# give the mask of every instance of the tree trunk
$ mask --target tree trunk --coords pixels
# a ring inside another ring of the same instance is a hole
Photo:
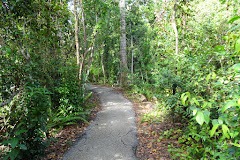
[[[94,50],[94,44],[90,55],[90,59],[89,60],[87,73],[86,78],[87,79],[89,75],[92,63],[93,56]],[[96,26],[98,22],[98,18],[96,14]],[[94,41],[95,43],[95,40]]]
[[[88,64],[88,68],[86,78],[87,81],[89,75],[92,63],[93,55],[94,49],[92,49],[90,56],[89,63]]]
[[[86,51],[87,49],[87,41],[86,30],[85,21],[84,12],[82,0],[79,0],[81,12],[81,17],[83,26],[84,40],[84,45]]]
[[[98,51],[98,73],[97,82],[98,82],[101,80],[99,79],[100,75],[100,68],[99,70],[101,61],[100,57],[101,55],[100,56],[100,51]]]
[[[80,59],[79,47],[79,43],[78,30],[78,26],[79,22],[78,17],[76,4],[76,0],[72,1],[74,2],[74,9],[75,23],[75,36],[76,50],[77,64],[78,67],[80,67],[80,60],[79,57]],[[79,69],[77,74],[79,75]]]
[[[132,54],[131,67],[131,73],[133,76],[133,67],[134,59],[133,61],[134,56],[133,47],[133,36],[131,34],[131,42]]]
[[[173,13],[172,20],[172,24],[175,34],[175,40],[176,44],[174,45],[176,45],[175,50],[175,54],[178,55],[179,51],[178,42],[179,44],[178,40],[179,42],[178,37],[178,32],[176,22],[176,14],[177,4],[174,4]]]
[[[127,78],[128,68],[127,63],[126,46],[126,31],[125,14],[125,0],[120,0],[120,32],[121,36],[120,41],[120,45],[121,61],[121,66],[120,64],[121,70],[120,85],[123,86],[127,84]]]
[[[101,61],[102,69],[104,77],[104,85],[106,82],[105,81],[106,75],[105,77],[105,72],[103,60],[104,52],[101,56]]]

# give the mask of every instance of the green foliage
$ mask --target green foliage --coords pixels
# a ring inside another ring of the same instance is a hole
[[[87,120],[89,113],[84,102],[90,95],[85,95],[85,90],[83,86],[83,82],[78,80],[78,66],[76,65],[75,54],[72,50],[73,36],[72,37],[73,27],[69,22],[72,14],[67,9],[66,4],[55,1],[21,1],[7,0],[0,3],[1,7],[0,12],[1,17],[0,42],[0,119],[1,126],[0,135],[0,142],[4,147],[4,151],[0,156],[1,158],[14,160],[15,159],[40,159],[49,143],[49,130],[66,125]]]
[[[189,157],[208,159],[226,159],[224,158],[236,159],[239,155],[239,147],[236,146],[239,140],[239,127],[238,129],[239,121],[239,106],[238,101],[240,97],[239,94],[239,89],[238,80],[239,72],[238,63],[226,70],[218,70],[217,74],[213,73],[207,74],[205,79],[209,87],[210,93],[208,97],[204,97],[196,91],[189,93],[183,93],[181,97],[181,101],[182,105],[191,107],[190,108],[193,119],[189,120],[189,124],[184,136],[179,140],[180,143],[184,143],[188,144],[185,147],[187,152],[185,156]],[[200,83],[199,78],[195,83]],[[181,150],[175,150],[178,152]],[[191,139],[189,140],[189,136]]]
[[[174,159],[238,159],[240,154],[239,145],[239,94],[239,43],[239,17],[237,9],[239,2],[235,1],[228,2],[221,4],[218,0],[208,1],[181,1],[177,3],[176,21],[179,37],[179,55],[175,55],[175,39],[174,32],[172,28],[172,8],[176,1],[156,1],[154,8],[154,12],[149,15],[149,11],[142,9],[142,12],[147,20],[142,23],[135,26],[138,30],[134,44],[139,45],[134,50],[134,54],[137,58],[134,61],[134,73],[131,77],[131,87],[133,92],[142,94],[150,98],[154,96],[162,103],[159,107],[167,109],[168,113],[166,119],[172,118],[174,123],[184,123],[187,127],[183,129],[179,142],[183,146],[179,149],[169,145],[169,150],[172,154]],[[151,113],[144,115],[143,120],[152,121]],[[141,33],[141,29],[145,27],[145,34]],[[154,7],[150,3],[149,8]],[[155,18],[151,17],[155,12]]]
[[[50,107],[50,98],[49,93],[47,89],[36,86],[27,86],[24,91],[24,95],[22,99],[18,103],[17,101],[16,107],[11,105],[11,108],[6,110],[8,112],[5,118],[10,120],[7,125],[7,130],[6,134],[7,140],[5,140],[1,143],[11,149],[10,151],[6,153],[5,158],[7,160],[9,156],[12,159],[19,158],[19,159],[23,158],[30,159],[32,158],[37,159],[44,153],[44,150],[47,145],[44,140],[46,135],[47,129],[46,127],[47,123],[47,108]]]

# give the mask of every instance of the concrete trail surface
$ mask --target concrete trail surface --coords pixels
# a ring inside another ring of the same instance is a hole
[[[85,132],[78,142],[69,150],[63,158],[63,160],[136,160],[135,153],[138,142],[137,139],[137,127],[136,123],[135,114],[132,107],[132,103],[123,97],[122,94],[114,92],[113,89],[91,85],[87,85],[87,88],[91,89],[97,93],[101,101],[102,109],[97,115],[96,119],[93,123],[89,125]]]

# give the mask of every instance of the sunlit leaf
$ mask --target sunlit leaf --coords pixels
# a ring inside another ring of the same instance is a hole
[[[230,137],[228,133],[230,132],[229,128],[224,124],[222,126],[223,133],[229,140]]]
[[[196,120],[201,126],[204,122],[204,115],[202,111],[198,111],[197,113]]]
[[[207,83],[208,82],[211,76],[211,74],[210,72],[206,78]]]
[[[195,116],[197,112],[197,109],[194,109],[193,112],[193,116]]]
[[[186,99],[189,97],[187,95],[183,94],[182,95],[181,102],[185,107],[186,103]]]
[[[216,75],[215,72],[212,72],[212,79],[216,79]]]
[[[208,103],[209,102],[204,101],[202,108],[205,109],[207,107]]]
[[[197,104],[198,107],[200,105],[198,101],[194,98],[193,97],[193,102],[194,100],[195,104]]]
[[[233,132],[230,133],[231,138],[234,138],[238,136],[239,134],[239,132],[237,131]]]
[[[218,129],[219,124],[215,124],[211,130],[210,133],[210,137],[212,137],[216,131],[217,127]]]
[[[205,112],[204,110],[204,119],[207,124],[209,123],[210,119],[210,112],[206,110]]]
[[[223,119],[220,117],[219,116],[218,123],[219,124],[223,124]]]
[[[229,143],[232,145],[238,147],[240,147],[240,144],[234,143]]]
[[[188,92],[186,92],[186,95],[190,98],[191,98],[191,94]]]
[[[238,39],[235,43],[235,50],[238,52],[240,52],[240,39]]]
[[[233,106],[236,106],[237,105],[236,101],[232,100],[230,101],[228,101],[222,109],[222,112],[226,111],[227,109]]]
[[[232,17],[228,22],[228,23],[232,23],[237,20],[240,19],[240,16],[234,16],[236,17]]]

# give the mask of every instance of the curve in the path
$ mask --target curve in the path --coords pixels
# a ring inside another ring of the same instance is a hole
[[[90,124],[80,140],[71,148],[63,158],[63,160],[136,160],[135,153],[136,148],[138,143],[137,138],[137,127],[136,123],[135,114],[132,107],[132,103],[128,100],[123,97],[122,94],[114,92],[111,88],[101,87],[90,85],[88,85],[88,88],[96,92],[99,96],[102,106],[102,110],[98,113],[96,118],[94,122]]]

